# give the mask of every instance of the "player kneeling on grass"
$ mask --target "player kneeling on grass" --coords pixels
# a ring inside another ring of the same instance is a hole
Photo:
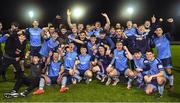
[[[84,78],[87,84],[89,84],[90,81],[92,81],[92,74],[93,76],[91,69],[91,57],[88,53],[87,55],[87,48],[85,46],[81,46],[80,51],[81,53],[78,57],[78,61],[77,59],[74,67],[75,73],[76,74],[72,77],[74,77],[73,84],[76,84],[77,80],[78,80],[79,83],[82,79],[82,77]]]
[[[113,78],[114,82],[112,85],[116,85],[119,81],[119,76],[122,74],[124,74],[125,77],[128,78],[128,83],[127,88],[130,89],[131,87],[131,83],[134,78],[134,74],[132,70],[129,69],[128,64],[128,59],[130,59],[131,61],[132,57],[132,56],[126,46],[123,47],[123,43],[119,41],[116,44],[116,49],[114,51],[114,55],[113,60],[112,60],[110,65],[107,67],[108,79],[106,83],[106,85],[109,85],[111,82]],[[113,66],[112,66],[115,62],[115,66],[113,69]]]
[[[50,52],[49,55],[48,60],[47,58],[46,64],[49,65],[47,69],[47,73],[41,77],[39,85],[39,89],[34,92],[33,94],[35,95],[39,94],[43,94],[44,92],[44,88],[45,84],[50,85],[56,83],[56,84],[60,84],[62,78],[63,72],[64,71],[62,66],[62,62],[60,61],[59,54],[58,52],[53,52],[55,53]],[[63,84],[62,82],[61,84]]]
[[[146,50],[146,57],[148,61],[148,63],[150,67],[149,74],[145,75],[144,78],[145,82],[147,83],[147,87],[145,88],[146,94],[151,94],[152,92],[157,90],[158,88],[158,97],[162,97],[164,89],[164,87],[166,80],[164,76],[164,69],[162,64],[160,60],[160,59],[154,57],[154,54],[152,50],[148,50],[147,52]]]
[[[95,60],[94,61],[97,65],[92,68],[93,72],[96,73],[96,78],[99,80],[101,80],[101,82],[104,82],[107,76],[107,74],[106,70],[108,66],[111,62],[112,58],[110,55],[110,50],[103,45],[100,45],[98,48],[98,52],[96,56],[95,55]]]
[[[28,68],[30,68],[30,73],[28,77],[24,76],[18,79],[15,84],[13,88],[10,92],[6,93],[4,93],[4,97],[7,98],[11,98],[20,96],[25,97],[34,89],[37,87],[38,87],[42,71],[42,68],[44,68],[44,63],[43,65],[40,61],[40,58],[37,56],[33,56],[32,61],[32,63],[28,64],[25,63],[25,67]],[[24,84],[28,86],[29,87],[25,89],[24,92],[20,93],[18,93],[18,91],[22,86]]]
[[[142,54],[140,50],[136,49],[137,50],[134,50],[133,60],[135,64],[135,71],[134,72],[135,76],[136,86],[140,88],[144,88],[144,81],[143,77],[148,74],[149,68],[148,61]]]

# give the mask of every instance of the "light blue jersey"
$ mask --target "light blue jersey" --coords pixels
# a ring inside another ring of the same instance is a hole
[[[114,51],[115,67],[115,68],[119,70],[119,71],[123,71],[128,68],[128,59],[125,55],[125,51],[123,50],[120,51],[116,49]]]
[[[101,28],[98,29],[94,29],[92,30],[93,34],[97,37],[99,37],[100,33],[100,31],[104,30]]]
[[[150,75],[154,75],[159,73],[159,72],[163,70],[164,71],[163,65],[162,64],[160,60],[156,58],[152,61],[149,61],[150,69],[149,71]]]
[[[147,61],[144,57],[142,57],[139,59],[137,59],[133,57],[133,60],[136,68],[140,68],[143,69],[143,74],[148,74],[149,67],[148,63],[148,59]]]
[[[90,64],[91,56],[88,54],[84,55],[79,55],[78,58],[80,62],[80,64],[78,64],[78,70],[86,70],[90,68]]]
[[[41,35],[42,29],[38,28],[29,28],[28,31],[30,35],[30,45],[33,46],[38,47],[36,46],[41,46]]]
[[[49,68],[49,72],[48,76],[51,77],[55,77],[59,75],[60,69],[62,63],[60,61],[56,62],[52,61],[51,60]]]
[[[131,37],[136,35],[137,33],[136,29],[134,28],[127,29],[129,28],[125,29],[124,33],[125,33],[127,37]]]
[[[68,35],[72,38],[75,39],[77,36],[76,35],[72,33],[73,34]],[[73,42],[73,40],[71,39],[69,39],[68,42]]]
[[[89,41],[87,44],[88,54],[93,55],[93,44]],[[97,43],[96,48],[98,48],[98,44]]]
[[[72,69],[75,63],[76,57],[77,57],[77,53],[73,51],[71,52],[67,52],[64,58],[64,68],[67,69]]]
[[[154,35],[153,40],[158,53],[157,57],[160,59],[163,59],[171,57],[170,44],[170,42],[167,37],[167,34],[164,34],[160,37],[155,37]]]
[[[58,46],[59,43],[55,40],[54,41],[51,37],[49,40],[45,41],[44,42],[41,48],[39,53],[43,56],[47,57],[50,51],[54,49]]]

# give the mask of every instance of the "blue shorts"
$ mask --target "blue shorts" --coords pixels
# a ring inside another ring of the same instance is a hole
[[[155,78],[153,78],[150,83],[147,84],[144,89],[146,90],[147,86],[147,85],[151,85],[153,89],[153,91],[157,91],[158,87],[157,79]]]
[[[152,84],[147,84],[149,85],[153,88],[153,92],[158,90],[158,87],[156,85]],[[147,86],[143,88],[145,89],[143,90],[146,90]]]
[[[38,47],[32,46],[30,46],[30,54],[31,56],[35,56],[39,55],[39,52],[41,48],[41,46],[36,46]]]
[[[169,58],[161,59],[162,63],[164,68],[172,68],[172,60],[170,56]]]
[[[70,76],[69,73],[69,69],[64,69],[63,76]]]
[[[158,86],[157,79],[155,78],[153,78],[150,83],[151,84],[157,86]]]
[[[78,70],[77,74],[80,76],[84,76],[84,73],[88,70]]]
[[[58,76],[54,76],[56,77],[49,77],[50,81],[50,84],[57,84],[57,82]]]

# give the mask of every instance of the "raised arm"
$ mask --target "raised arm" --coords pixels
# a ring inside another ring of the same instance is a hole
[[[151,27],[150,31],[148,35],[150,37],[152,37],[157,26],[156,18],[154,14],[151,18]]]
[[[134,59],[133,58],[132,54],[131,54],[126,46],[123,46],[123,50],[124,49],[126,53],[126,57],[130,60]]]
[[[45,66],[46,68],[49,63],[50,63],[52,55],[53,55],[53,52],[51,51],[50,50],[49,55],[46,61]]]
[[[167,31],[169,34],[173,34],[174,32],[175,27],[174,23],[174,19],[173,18],[169,18],[167,19],[168,25],[167,24],[168,28],[167,26]]]
[[[26,68],[30,68],[31,64],[26,62],[28,61],[29,58],[30,60],[30,51],[27,51],[25,55],[25,60],[23,61],[22,59],[21,64],[22,69]]]
[[[73,28],[73,25],[71,21],[71,14],[72,14],[70,10],[68,8],[67,13],[67,22],[70,28]]]
[[[52,50],[51,52],[50,50],[49,55],[45,63],[43,70],[44,73],[48,74],[49,68],[48,70],[48,66],[51,60],[51,58],[53,54]]]
[[[105,13],[101,13],[102,16],[105,17],[106,21],[106,23],[104,27],[104,29],[109,30],[110,28],[110,20],[107,14]]]

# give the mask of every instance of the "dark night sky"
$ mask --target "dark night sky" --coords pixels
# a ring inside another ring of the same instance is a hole
[[[154,13],[157,17],[161,17],[165,19],[169,17],[173,17],[175,21],[176,27],[176,35],[180,34],[180,30],[179,32],[177,28],[180,27],[180,0],[1,0],[0,3],[0,20],[3,24],[5,28],[9,28],[10,22],[15,21],[17,21],[23,26],[31,23],[25,19],[25,18],[27,14],[26,12],[28,8],[32,8],[37,11],[41,12],[41,16],[39,18],[41,26],[43,26],[48,22],[52,21],[56,14],[60,14],[65,22],[66,20],[66,10],[74,5],[79,4],[83,5],[88,8],[87,13],[86,11],[86,16],[84,17],[80,20],[78,22],[88,23],[92,23],[98,20],[104,23],[104,18],[99,14],[102,12],[106,12],[109,16],[111,20],[112,23],[119,22],[123,24],[127,21],[127,18],[123,18],[120,12],[127,5],[131,5],[136,6],[137,9],[135,13],[133,14],[132,19],[139,24],[143,23],[145,19],[150,19],[150,18]],[[180,36],[176,36],[179,37],[180,39]]]

